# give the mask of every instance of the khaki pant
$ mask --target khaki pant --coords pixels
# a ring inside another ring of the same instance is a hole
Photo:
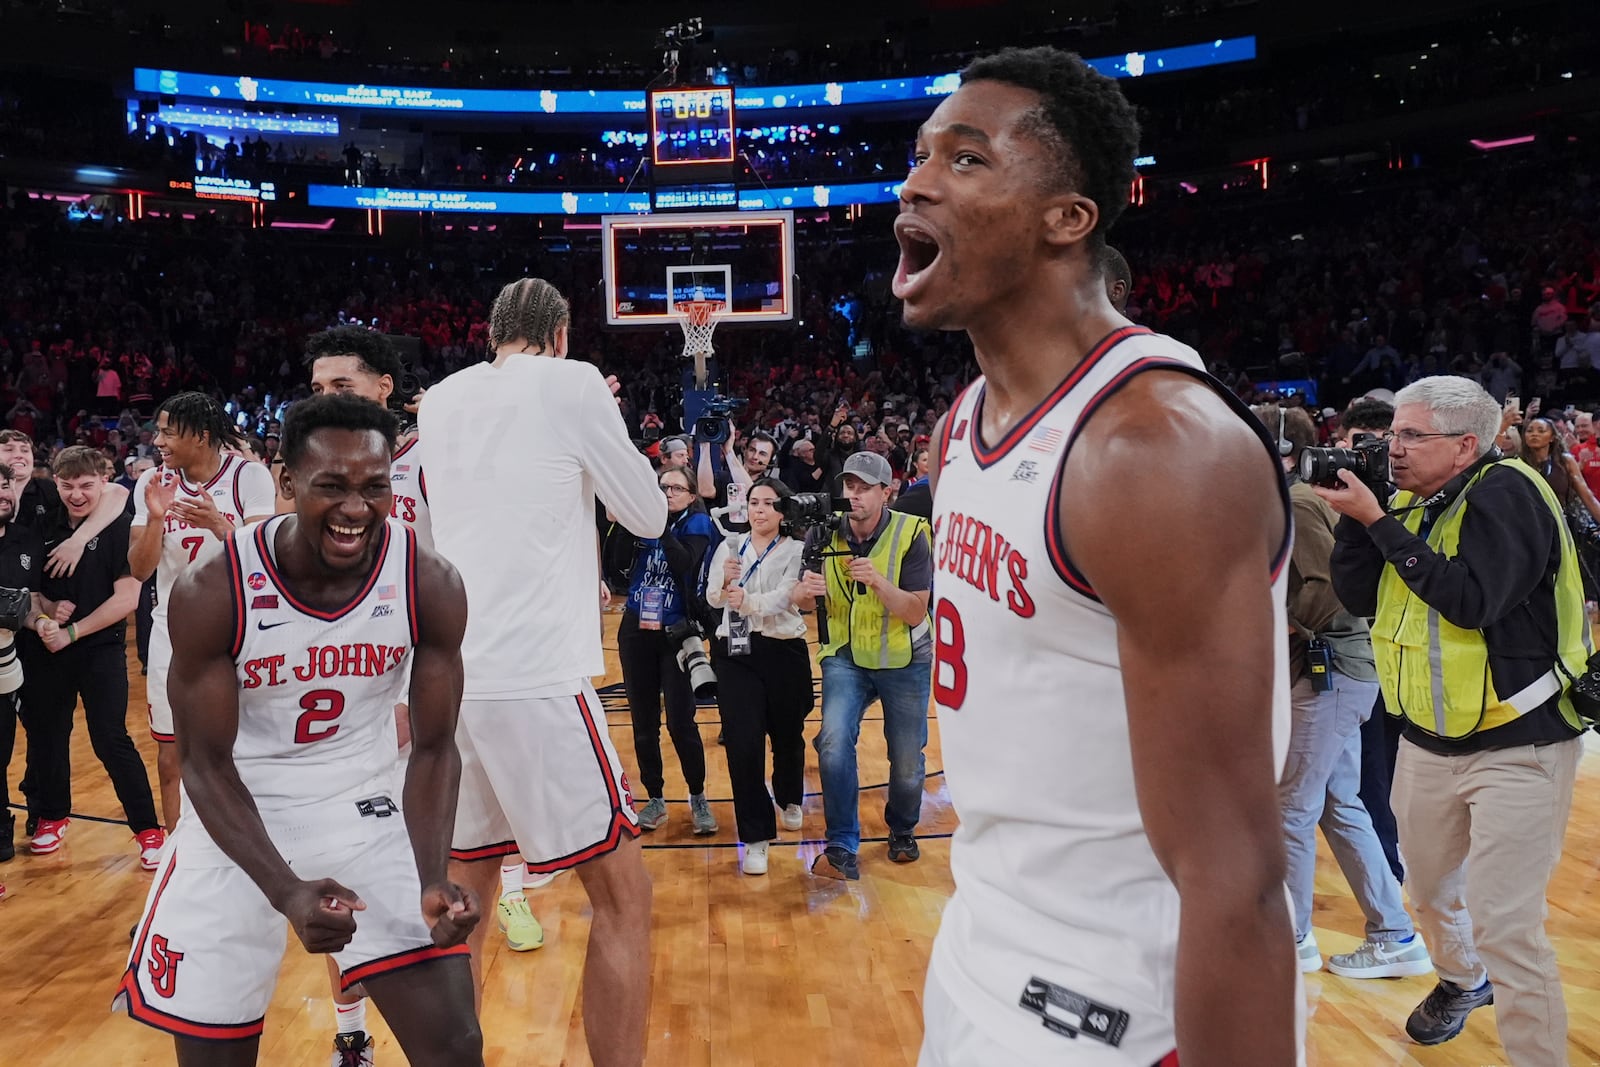
[[[1494,985],[1496,1015],[1502,1043],[1514,1067],[1567,1067],[1567,1018],[1554,950],[1544,931],[1547,884],[1560,858],[1582,744],[1575,739],[1541,746],[1522,746],[1458,756],[1439,756],[1402,740],[1391,795],[1410,894],[1438,975],[1464,989],[1477,988],[1487,977]]]

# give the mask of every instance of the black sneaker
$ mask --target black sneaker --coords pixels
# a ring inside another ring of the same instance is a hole
[[[1441,980],[1419,1006],[1410,1014],[1406,1024],[1406,1031],[1413,1040],[1422,1045],[1436,1045],[1452,1039],[1461,1032],[1470,1013],[1476,1008],[1493,1003],[1493,986],[1486,980],[1477,990],[1464,990],[1447,980]]]
[[[859,868],[857,855],[841,846],[826,846],[823,853],[816,858],[811,869],[812,875],[847,880],[859,880]]]
[[[920,857],[920,848],[913,834],[909,833],[897,834],[892,833],[889,838],[888,849],[888,857],[890,861],[898,863],[909,863],[917,861]]]
[[[375,1045],[369,1036],[360,1030],[355,1032],[335,1035],[332,1067],[371,1067],[374,1063]]]

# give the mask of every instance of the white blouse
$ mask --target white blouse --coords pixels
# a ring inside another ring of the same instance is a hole
[[[706,600],[713,609],[726,609],[727,595],[723,587],[725,563],[731,555],[742,560],[745,574],[744,601],[738,613],[750,620],[752,632],[774,639],[804,638],[807,634],[806,621],[790,599],[800,578],[803,543],[792,538],[779,537],[764,556],[756,552],[747,534],[734,541],[724,539],[713,556],[708,574]],[[727,610],[717,630],[717,636],[727,638]]]

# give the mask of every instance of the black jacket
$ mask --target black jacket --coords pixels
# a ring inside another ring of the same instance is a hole
[[[1555,578],[1562,559],[1559,521],[1530,480],[1513,470],[1490,469],[1471,490],[1454,558],[1436,552],[1425,542],[1433,524],[1485,463],[1498,456],[1493,453],[1452,480],[1427,506],[1419,535],[1412,535],[1398,518],[1388,515],[1367,527],[1345,516],[1336,527],[1331,573],[1335,594],[1353,615],[1372,617],[1377,613],[1379,580],[1386,566],[1393,565],[1408,588],[1455,626],[1482,631],[1489,651],[1489,666],[1497,693],[1515,693],[1545,674],[1555,661],[1556,639]],[[1426,750],[1447,755],[1565,740],[1577,735],[1559,713],[1555,696],[1542,706],[1505,725],[1454,741],[1437,739],[1407,722],[1404,737]]]

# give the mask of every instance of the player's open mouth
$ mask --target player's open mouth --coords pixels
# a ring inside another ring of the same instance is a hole
[[[924,223],[909,215],[902,215],[896,220],[894,231],[901,250],[899,262],[892,284],[892,293],[900,300],[912,299],[931,274],[931,269],[938,261],[942,253],[941,246],[934,232]]]
[[[350,526],[334,523],[328,523],[326,528],[329,539],[338,547],[345,550],[354,549],[360,545],[365,535],[367,527],[363,526]]]

